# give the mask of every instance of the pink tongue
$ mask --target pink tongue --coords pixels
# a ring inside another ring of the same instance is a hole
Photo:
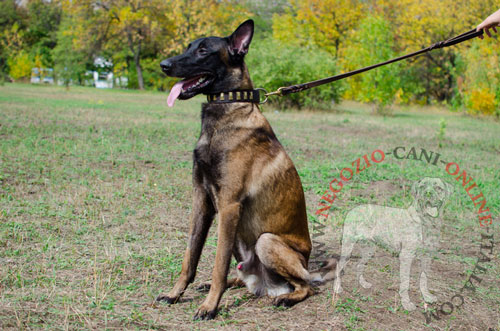
[[[169,107],[173,107],[176,99],[177,99],[181,92],[184,81],[180,81],[173,86],[169,94],[167,101],[167,103]]]

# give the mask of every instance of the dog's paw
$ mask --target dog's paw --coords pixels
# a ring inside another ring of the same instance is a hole
[[[214,319],[217,314],[217,308],[213,309],[208,308],[206,307],[202,304],[198,309],[196,312],[194,317],[193,320],[209,320]]]
[[[169,304],[174,304],[178,302],[179,297],[171,297],[167,295],[159,295],[156,299],[156,301],[161,302],[165,302]]]
[[[273,299],[273,305],[277,307],[285,307],[287,308],[292,306],[296,303],[289,299],[287,295],[282,295]]]
[[[335,282],[334,287],[334,292],[338,294],[342,293],[343,291],[342,286],[341,288],[340,282]]]
[[[372,284],[371,283],[366,281],[362,275],[359,278],[359,282],[362,287],[366,289],[368,289],[372,287]]]
[[[414,311],[416,308],[415,304],[410,301],[402,301],[402,305],[405,310],[410,311]]]
[[[424,301],[427,303],[433,303],[437,302],[437,297],[429,293],[430,294],[427,294],[423,295]]]
[[[211,286],[211,284],[209,283],[204,283],[196,287],[196,290],[199,292],[208,292],[210,290]]]

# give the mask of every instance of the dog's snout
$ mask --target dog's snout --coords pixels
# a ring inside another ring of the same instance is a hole
[[[163,72],[167,74],[171,71],[172,67],[172,62],[168,59],[164,60],[160,63],[160,66]]]

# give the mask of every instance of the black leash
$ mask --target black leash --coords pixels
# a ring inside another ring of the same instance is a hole
[[[483,30],[476,31],[476,28],[447,40],[438,42],[430,46],[415,52],[399,57],[383,62],[345,73],[306,83],[284,87],[280,87],[276,91],[264,94],[266,98],[260,103],[265,103],[269,96],[277,95],[282,96],[303,91],[308,89],[339,80],[385,65],[423,54],[431,51],[435,49],[443,48],[451,46],[482,35],[483,35]],[[256,89],[260,91],[264,89]]]

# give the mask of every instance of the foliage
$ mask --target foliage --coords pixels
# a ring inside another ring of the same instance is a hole
[[[9,69],[9,75],[15,80],[26,78],[30,77],[31,73],[32,63],[28,54],[23,50],[9,58],[7,62]]]
[[[174,30],[167,42],[164,42],[162,52],[165,55],[174,55],[182,52],[190,41],[205,36],[222,36],[229,35],[238,25],[250,16],[249,11],[244,8],[238,1],[222,0],[208,0],[204,1],[184,0],[172,1],[169,10],[174,23]]]
[[[498,65],[500,58],[500,50],[499,39],[487,40],[473,42],[471,47],[464,52],[464,61],[467,65],[462,68],[461,76],[461,90],[464,100],[464,105],[468,108],[471,113],[480,113],[489,115],[494,114],[498,111],[500,95],[500,91],[498,87],[500,84],[500,69]]]
[[[144,80],[146,85],[152,89],[162,91],[164,91],[169,89],[180,79],[168,77],[162,72],[157,60],[153,58],[148,58],[143,61],[144,75]]]
[[[299,46],[314,45],[336,56],[345,38],[346,32],[353,28],[362,15],[362,11],[364,7],[363,3],[359,1],[345,0],[291,0],[291,7],[282,15],[275,15],[273,18],[273,35],[275,39]]]
[[[0,1],[0,73],[3,74],[8,72],[7,61],[11,53],[19,52],[22,48],[21,45],[22,41],[18,32],[19,30],[19,22],[21,19],[21,14],[17,9],[15,0],[6,0],[4,1]]]
[[[28,2],[27,7],[27,12],[28,18],[26,21],[26,28],[24,36],[24,40],[30,48],[30,53],[32,57],[38,56],[41,60],[44,67],[50,67],[54,65],[51,52],[57,43],[57,34],[61,18],[61,9],[59,5],[42,0],[33,0]]]
[[[443,143],[445,138],[447,123],[445,118],[441,118],[439,124],[439,129],[437,133],[438,144],[440,148],[443,147]]]
[[[298,1],[291,1],[291,6],[285,13],[275,15],[273,19],[273,37],[295,47],[315,45],[337,56],[344,69],[355,67],[346,64],[349,50],[352,50],[352,40],[353,34],[360,38],[362,25],[367,23],[364,17],[375,16],[385,21],[390,28],[388,32],[395,37],[387,39],[395,56],[412,52],[471,29],[498,7],[496,0],[489,0],[469,3],[464,1],[446,0],[441,1],[425,0],[402,0],[397,2],[384,0],[354,1],[332,0],[326,1],[308,0]],[[399,82],[395,100],[402,103],[414,102],[418,103],[447,102],[459,103],[465,97],[457,86],[460,76],[456,61],[467,50],[468,42],[451,48],[435,50],[422,56],[406,61],[400,68]],[[369,89],[374,85],[366,86],[372,80],[350,79],[347,97],[361,99],[357,93],[350,93],[357,89]],[[367,52],[379,48],[374,44],[365,43],[361,47]],[[374,33],[368,29],[365,33],[365,38]],[[393,98],[389,98],[385,103],[390,103]]]
[[[367,16],[360,24],[358,29],[353,33],[348,45],[344,51],[344,56],[342,59],[344,69],[348,71],[387,60],[395,56],[393,49],[393,37],[392,28],[389,23],[381,16]],[[347,98],[356,99],[365,102],[371,102],[377,104],[377,111],[382,112],[385,106],[392,103],[400,86],[401,67],[400,63],[394,63],[365,73],[352,79],[346,93]]]
[[[76,39],[74,27],[72,25],[72,21],[67,17],[61,24],[62,29],[58,30],[57,41],[57,45],[53,50],[52,55],[55,61],[55,70],[58,80],[61,80],[65,86],[69,86],[71,82],[83,84],[83,78],[87,68],[91,63],[91,59],[83,52],[79,51],[76,45]]]
[[[496,110],[497,106],[495,98],[495,94],[489,88],[485,87],[486,88],[474,89],[470,90],[466,97],[468,107],[470,112],[474,114],[476,113],[480,113],[488,115],[494,114],[495,110]]]
[[[102,57],[112,62],[115,76],[128,77],[128,88],[168,89],[174,82],[159,71],[158,64],[163,58],[179,54],[189,42],[199,37],[212,35],[225,36],[232,32],[239,23],[248,18],[253,18],[256,23],[255,39],[251,48],[262,50],[259,56],[269,58],[266,64],[256,60],[249,69],[254,70],[258,85],[269,87],[293,84],[324,77],[333,72],[351,70],[417,50],[471,29],[498,7],[498,0],[488,0],[473,2],[450,0],[435,1],[431,0],[276,0],[266,2],[250,0],[209,0],[205,1],[183,0],[33,0],[27,1],[5,0],[0,2],[0,79],[12,73],[11,79],[26,78],[36,59],[40,67],[53,68],[65,83],[83,84],[85,71],[92,69],[94,58]],[[377,104],[379,111],[392,103],[443,103],[456,110],[468,109],[473,113],[500,114],[499,60],[500,44],[497,37],[492,40],[487,38],[433,51],[419,57],[368,72],[345,81],[346,92],[343,97]],[[337,102],[342,94],[339,82],[331,86],[287,97],[289,104],[313,107],[333,101]],[[265,77],[262,72],[274,77]]]
[[[246,61],[248,65],[251,77],[256,87],[264,87],[269,91],[277,90],[279,87],[302,83],[318,79],[325,76],[332,76],[338,72],[336,61],[331,55],[324,51],[314,48],[307,48],[297,49],[293,47],[283,45],[271,39],[254,41]],[[339,101],[342,90],[342,83],[338,82],[302,92],[289,95],[285,97],[272,99],[272,101],[276,101],[282,107],[293,106],[299,108],[303,106],[313,108],[321,107],[319,108],[329,107],[329,103]]]

